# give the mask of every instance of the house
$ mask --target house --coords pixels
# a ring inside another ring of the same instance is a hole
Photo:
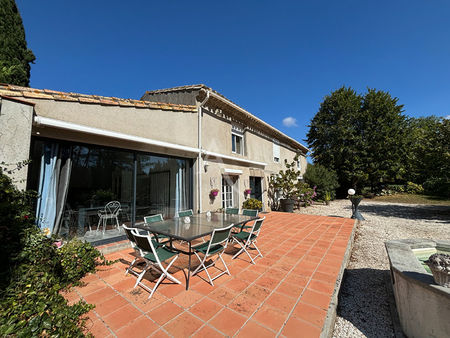
[[[31,163],[21,170],[14,172],[14,178],[19,187],[37,190],[41,194],[36,205],[39,225],[63,236],[78,236],[97,243],[116,238],[119,234],[113,225],[116,221],[132,224],[143,220],[146,215],[161,213],[166,217],[173,217],[179,210],[192,209],[196,212],[214,211],[228,207],[241,207],[246,198],[252,197],[263,201],[263,210],[269,210],[268,178],[284,167],[284,160],[292,161],[299,154],[298,168],[302,174],[306,167],[306,147],[255,116],[212,89],[204,85],[193,85],[146,92],[140,100],[125,99],[28,88],[9,85],[0,85],[1,106],[0,115],[0,161],[12,164],[31,158]],[[98,211],[110,201],[120,201],[119,220],[113,219],[103,235]],[[210,192],[216,189],[220,192],[215,198]],[[251,194],[245,194],[246,189],[251,189]]]

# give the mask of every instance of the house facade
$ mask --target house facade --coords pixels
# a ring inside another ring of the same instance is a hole
[[[205,85],[194,85],[146,92],[140,100],[125,99],[36,89],[0,84],[1,108],[0,161],[12,165],[31,158],[31,163],[12,175],[18,187],[38,190],[39,196],[36,207],[39,225],[63,236],[78,236],[97,243],[121,237],[114,225],[115,221],[131,224],[142,221],[144,216],[160,213],[166,218],[175,216],[179,210],[192,209],[196,212],[216,211],[228,207],[241,207],[244,201],[251,197],[263,201],[263,210],[269,210],[271,202],[268,192],[268,178],[284,167],[284,160],[291,161],[299,154],[298,168],[301,174],[306,170],[306,147],[284,134]],[[100,225],[99,211],[110,201],[119,201],[121,205],[118,218],[109,220],[105,233],[96,230]],[[217,197],[210,194],[214,190],[218,191]]]

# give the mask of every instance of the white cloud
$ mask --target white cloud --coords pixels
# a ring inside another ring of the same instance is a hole
[[[450,115],[448,115],[444,118],[446,119],[450,119]]]
[[[298,126],[297,123],[296,119],[292,117],[287,117],[282,120],[283,125],[287,127],[296,127]]]

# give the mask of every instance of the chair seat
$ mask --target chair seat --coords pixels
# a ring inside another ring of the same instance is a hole
[[[233,234],[233,237],[238,239],[242,241],[246,241],[249,238],[250,234],[250,233],[243,231],[236,234]],[[251,240],[252,240],[257,237],[255,234],[252,234],[251,236]]]
[[[209,241],[202,243],[197,246],[193,247],[193,249],[202,253],[205,254],[207,250],[209,245]],[[218,244],[216,245],[214,245],[210,248],[209,253],[210,255],[215,253],[223,249],[224,248],[222,245]]]
[[[155,249],[158,257],[159,258],[161,262],[165,261],[170,258],[178,254],[179,253],[174,252],[170,250],[165,247],[160,247]],[[150,252],[146,254],[145,254],[144,258],[152,262],[157,262],[157,261],[154,254]]]

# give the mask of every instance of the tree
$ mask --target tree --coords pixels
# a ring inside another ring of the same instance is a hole
[[[343,87],[329,94],[321,104],[319,110],[311,121],[310,129],[307,135],[307,142],[312,152],[312,157],[314,162],[337,172],[341,195],[350,187],[361,188],[368,183],[373,190],[377,189],[381,184],[399,179],[405,172],[402,158],[405,154],[406,142],[405,138],[406,130],[406,121],[402,113],[403,106],[397,104],[398,99],[391,97],[389,93],[370,89],[363,97],[350,88]]]
[[[408,180],[419,184],[423,184],[427,193],[435,195],[439,195],[450,196],[450,120],[433,116],[428,117],[412,118],[408,120]]]
[[[303,176],[306,183],[313,187],[316,186],[316,192],[319,199],[325,200],[328,192],[329,198],[334,199],[335,197],[335,190],[339,187],[338,179],[336,174],[334,170],[329,170],[325,167],[317,163],[313,165],[308,163],[305,173]]]
[[[25,38],[25,32],[20,14],[14,0],[0,0],[0,82],[24,86],[29,86],[30,72],[31,67],[30,63],[34,63],[35,57],[32,51],[27,48],[27,44]]]

